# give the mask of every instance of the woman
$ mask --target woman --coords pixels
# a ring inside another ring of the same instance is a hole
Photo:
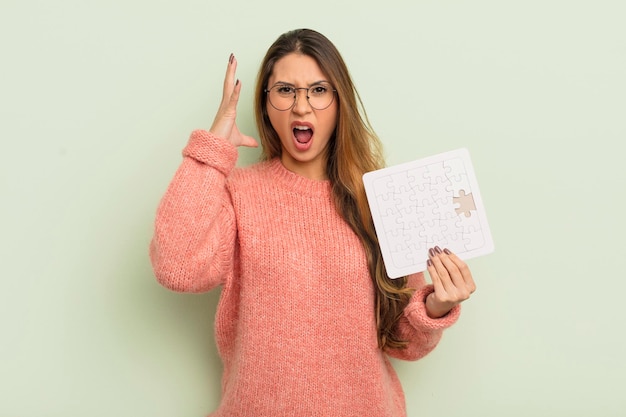
[[[380,142],[370,127],[344,61],[332,43],[316,31],[301,29],[282,34],[267,52],[259,72],[255,98],[256,119],[263,150],[261,162],[246,168],[235,168],[238,146],[258,146],[254,139],[241,133],[235,124],[236,108],[242,86],[235,76],[237,62],[232,54],[228,63],[221,104],[210,130],[193,132],[183,152],[184,158],[158,208],[150,254],[158,281],[175,291],[200,292],[223,286],[216,316],[216,342],[224,365],[221,403],[212,416],[406,416],[404,393],[387,356],[416,361],[434,349],[444,330],[457,320],[461,303],[476,289],[468,267],[447,249],[431,248],[428,270],[434,285],[426,285],[422,273],[391,281],[386,274],[361,180],[362,173],[383,167]]]

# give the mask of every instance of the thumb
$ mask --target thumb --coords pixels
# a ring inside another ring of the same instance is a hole
[[[257,142],[253,137],[246,135],[242,134],[237,125],[235,124],[233,127],[233,135],[238,138],[237,143],[238,141],[238,146],[254,147],[258,147],[258,143]]]
[[[253,138],[249,136],[245,136],[245,135],[241,138],[243,139],[241,144],[242,146],[253,147],[258,147],[258,142]]]

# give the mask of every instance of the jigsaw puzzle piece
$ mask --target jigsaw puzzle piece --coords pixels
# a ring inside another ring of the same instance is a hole
[[[418,198],[415,191],[411,190],[412,191],[401,192],[394,195],[396,202],[397,206],[397,210],[402,213],[412,214],[410,213],[416,214],[418,209]]]
[[[412,259],[409,257],[410,253],[410,249],[407,247],[399,245],[396,245],[395,250],[391,252],[392,261],[395,267],[399,269],[405,268],[412,265],[413,263]]]
[[[402,230],[405,235],[405,244],[410,245],[414,245],[421,246],[422,244],[419,233],[423,231],[423,227],[419,219],[418,213],[404,213],[398,218],[398,222],[402,224]]]
[[[428,182],[428,178],[425,176],[428,170],[424,165],[420,167],[413,168],[406,171],[407,175],[409,178],[409,183],[412,189],[415,190],[424,191]]]
[[[468,240],[465,245],[467,251],[478,249],[484,246],[485,240],[483,233],[481,229],[476,229],[472,227],[467,231],[463,234],[463,238]]]
[[[407,253],[407,257],[411,260],[411,265],[423,264],[427,261],[428,257],[428,249],[429,249],[427,245],[424,244],[420,246],[414,246],[410,247],[410,251]]]
[[[444,212],[441,217],[439,222],[444,235],[450,235],[463,232],[463,228],[461,224],[461,219],[453,210]]]
[[[406,170],[401,172],[391,174],[391,180],[394,186],[393,191],[397,193],[407,192],[412,190],[414,186],[413,178],[408,176]]]
[[[424,207],[429,202],[433,202],[434,196],[437,192],[436,190],[432,189],[430,183],[424,183],[422,189],[416,189],[413,197],[418,207]]]
[[[458,226],[466,233],[472,229],[477,230],[481,230],[481,225],[479,217],[476,215],[465,216],[463,213],[458,216],[459,220]]]
[[[454,195],[458,195],[461,190],[466,193],[471,193],[471,189],[469,180],[467,174],[462,174],[450,180],[451,182],[449,187],[449,191]]]
[[[453,203],[453,195],[450,190],[452,183],[446,179],[445,181],[429,185],[432,192],[432,198],[438,206],[442,206],[449,205]]]
[[[432,200],[424,200],[417,214],[418,221],[421,223],[432,220],[433,219],[437,219],[441,218],[442,212],[438,205]]]
[[[426,240],[427,247],[432,247],[437,245],[441,245],[444,240],[444,237],[440,227],[440,223],[439,219],[433,218],[428,220],[421,223],[422,229],[420,233],[421,238]]]
[[[427,172],[425,173],[425,177],[431,185],[432,184],[447,182],[448,180],[448,176],[450,167],[444,166],[443,162],[438,162],[440,163],[435,163],[427,165]]]
[[[465,241],[465,250],[468,251],[483,247],[485,243],[485,239],[479,218],[476,214],[469,217],[460,214],[459,218],[460,220],[459,225],[462,229],[462,237]]]
[[[377,178],[372,182],[374,193],[377,197],[380,196],[385,196],[389,194],[394,192],[394,186],[393,188],[392,178],[389,176],[385,176],[383,177]]]
[[[452,218],[452,217],[456,218],[459,216],[456,212],[455,205],[452,198],[442,201],[440,200],[435,202],[437,205],[437,210],[439,214],[440,219]]]
[[[447,178],[452,182],[459,181],[462,179],[459,177],[466,175],[467,169],[466,171],[465,165],[462,159],[458,158],[452,158],[447,160],[443,161],[443,165],[447,170]]]
[[[471,189],[467,174],[467,170],[464,163],[462,159],[458,158],[453,158],[443,162],[445,168],[449,168],[448,174],[448,178],[450,182],[449,191],[451,191],[454,195],[458,195],[460,190],[464,190],[467,192],[471,192]]]
[[[397,213],[397,202],[395,198],[393,193],[389,193],[383,194],[382,193],[376,196],[376,202],[380,215],[384,216],[392,214]]]
[[[398,229],[401,229],[401,225],[397,223],[396,217],[393,214],[389,213],[386,215],[380,217],[383,228],[384,233],[392,237],[392,238],[397,237],[399,233]]]
[[[401,210],[396,218],[397,222],[402,225],[402,228],[406,230],[412,230],[419,226],[420,222],[419,219],[421,214],[416,210]]]
[[[446,247],[454,253],[459,254],[468,251],[468,246],[471,246],[471,240],[472,236],[469,236],[459,231],[451,234],[446,234]]]

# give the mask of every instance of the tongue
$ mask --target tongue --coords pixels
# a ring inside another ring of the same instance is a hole
[[[302,143],[306,143],[310,141],[312,137],[312,131],[309,129],[305,130],[301,130],[295,129],[294,132],[295,137],[298,142]]]

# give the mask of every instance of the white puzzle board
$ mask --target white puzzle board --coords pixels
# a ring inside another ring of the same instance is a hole
[[[484,208],[468,150],[464,148],[367,173],[363,177],[366,192],[387,273],[391,279],[426,270],[429,248],[436,246],[449,249],[463,260],[493,252],[494,247]]]

